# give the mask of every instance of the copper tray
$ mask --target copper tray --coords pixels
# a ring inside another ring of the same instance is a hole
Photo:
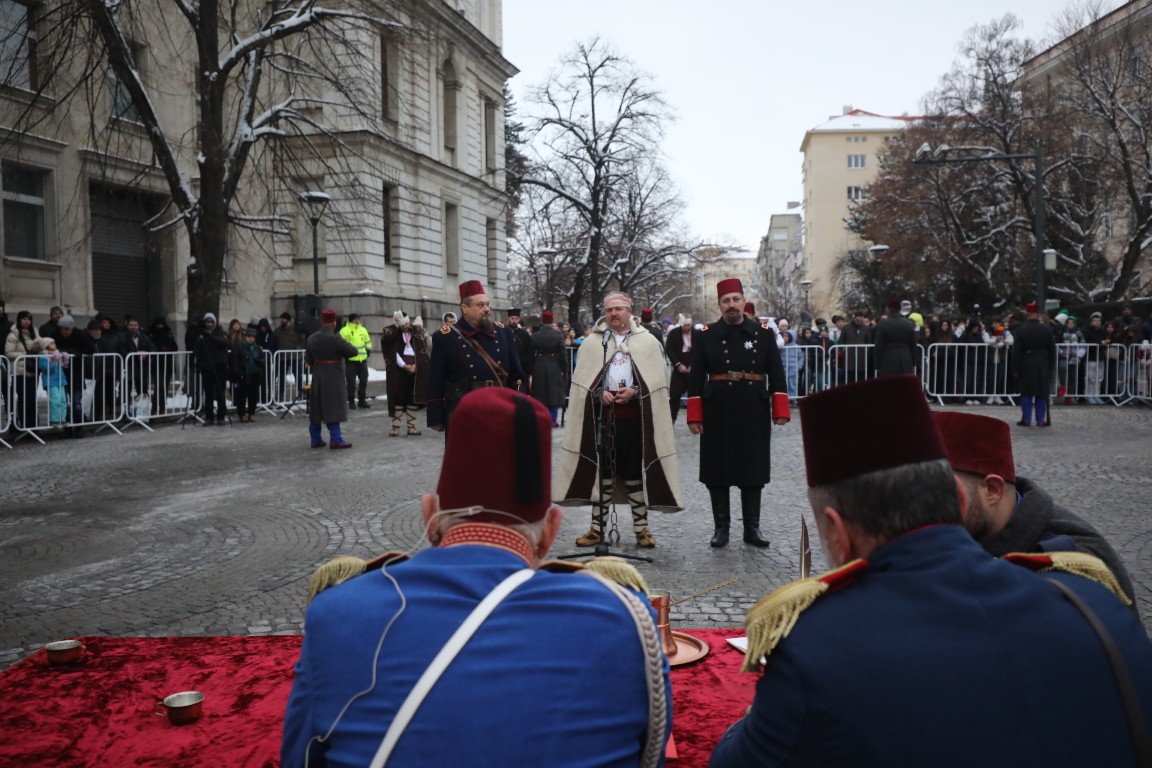
[[[672,631],[671,634],[677,646],[677,650],[675,654],[669,656],[669,662],[671,666],[677,666],[694,662],[699,660],[708,654],[710,649],[707,643],[697,637],[678,631]]]

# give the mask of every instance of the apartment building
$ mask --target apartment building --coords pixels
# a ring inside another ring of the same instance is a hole
[[[758,266],[761,276],[761,293],[764,314],[797,318],[800,311],[806,309],[804,298],[805,279],[803,253],[803,218],[799,212],[790,212],[771,215],[767,233],[761,240],[757,256]],[[791,203],[790,207],[798,207],[799,203]]]
[[[814,315],[829,316],[849,309],[840,306],[841,291],[836,283],[835,266],[839,258],[848,252],[868,250],[869,245],[845,227],[852,203],[864,199],[868,186],[878,174],[878,157],[887,141],[901,132],[915,118],[883,116],[846,106],[842,113],[806,132],[800,150],[803,154],[803,263],[800,271],[804,276],[795,279],[797,290],[802,279],[810,280],[808,303]]]
[[[516,70],[502,55],[502,0],[421,0],[385,6],[396,26],[345,25],[346,40],[374,65],[348,72],[345,85],[366,96],[359,112],[341,108],[335,95],[312,83],[307,118],[332,131],[274,138],[251,156],[232,213],[272,220],[262,232],[230,225],[220,314],[224,317],[268,316],[300,306],[300,296],[314,292],[314,274],[325,305],[366,315],[372,332],[398,308],[436,323],[441,312],[458,303],[457,284],[471,278],[485,281],[497,307],[506,295],[503,86]],[[0,259],[0,292],[11,311],[30,309],[40,323],[51,305],[63,305],[75,316],[165,315],[175,327],[187,314],[186,283],[191,264],[186,233],[179,224],[158,230],[152,225],[173,217],[168,186],[126,95],[111,73],[95,81],[105,87],[86,105],[60,81],[37,96],[37,62],[50,35],[37,27],[37,6],[22,0],[0,0],[0,55],[7,78],[0,88],[0,147],[3,253]],[[132,56],[174,146],[182,173],[194,189],[197,182],[197,108],[194,84],[195,44],[174,4],[162,3],[134,16]],[[300,195],[320,191],[332,199],[319,219],[314,252],[312,216]],[[326,162],[295,150],[308,143],[328,148],[346,147],[338,162]],[[291,88],[283,72],[268,69],[264,93],[270,101]],[[17,115],[37,109],[47,117],[32,130],[13,131]],[[258,0],[243,0],[238,15],[256,19],[271,6]]]

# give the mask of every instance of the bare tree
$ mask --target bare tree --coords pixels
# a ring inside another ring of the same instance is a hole
[[[579,217],[583,227],[584,256],[572,275],[568,309],[571,324],[579,323],[581,305],[587,292],[596,315],[604,292],[604,258],[606,231],[613,208],[648,160],[656,155],[664,124],[671,116],[659,93],[628,59],[614,52],[598,38],[580,46],[562,61],[561,69],[530,94],[527,122],[530,131],[532,166],[522,178],[523,183],[549,192],[553,200],[563,200]]]
[[[31,21],[40,36],[35,57],[38,73],[27,108],[4,119],[12,129],[6,140],[17,141],[77,105],[85,106],[91,139],[96,147],[119,140],[97,106],[108,102],[108,89],[115,89],[112,119],[126,117],[141,126],[154,164],[162,174],[170,194],[169,207],[148,224],[154,229],[183,225],[191,249],[186,291],[190,318],[219,310],[229,225],[266,233],[286,234],[284,218],[272,210],[240,211],[237,194],[245,179],[251,181],[253,152],[264,143],[274,142],[276,168],[264,167],[261,172],[298,170],[314,160],[313,168],[332,168],[353,151],[341,138],[341,132],[320,115],[336,115],[345,127],[372,119],[369,111],[378,101],[369,84],[377,70],[373,48],[355,31],[397,29],[400,25],[384,16],[384,4],[369,0],[323,4],[322,0],[285,0],[221,3],[217,0],[60,0],[37,6],[39,16]],[[174,86],[170,81],[149,82],[135,62],[137,43],[152,34],[159,53],[174,60],[161,62],[166,70],[189,72],[195,93],[194,126],[157,111],[160,93]],[[8,66],[0,75],[14,75]]]

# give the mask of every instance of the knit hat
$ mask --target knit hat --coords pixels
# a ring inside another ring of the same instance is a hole
[[[814,487],[832,484],[872,472],[948,458],[935,424],[919,378],[910,374],[884,377],[836,387],[802,398],[799,404],[808,486]]]
[[[908,316],[910,315],[912,308],[911,302],[907,300],[900,301],[900,306],[899,310],[901,315]]]
[[[953,470],[984,476],[992,474],[1001,476],[1005,481],[1015,483],[1016,479],[1010,429],[1007,423],[999,419],[968,413],[939,411],[932,414]]]
[[[243,334],[245,336],[249,336],[253,337],[257,336],[258,332],[258,326],[254,325],[250,323],[245,328]]]
[[[393,322],[395,326],[399,327],[404,325],[410,323],[410,320],[404,312],[398,310],[393,313]]]
[[[551,505],[551,415],[541,402],[506,388],[491,387],[472,391],[462,398],[451,419],[437,490],[442,510],[477,509],[468,515],[469,520],[508,525],[541,520]],[[502,445],[510,461],[495,465],[477,459],[476,445]]]
[[[217,318],[215,314],[211,312],[207,312],[203,317],[203,321],[208,322],[217,323]]]
[[[75,319],[70,315],[66,314],[57,321],[58,328],[75,328]]]
[[[692,317],[689,315],[679,314],[678,317],[677,324],[682,326],[685,325],[692,325]]]

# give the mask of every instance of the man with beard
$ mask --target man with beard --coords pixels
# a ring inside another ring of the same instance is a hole
[[[413,325],[407,315],[398,310],[393,315],[393,327],[382,329],[381,348],[386,364],[388,407],[392,423],[389,436],[399,436],[402,414],[407,418],[407,436],[419,436],[423,433],[416,427],[416,414],[418,407],[426,401],[428,366],[428,348],[424,328]]]
[[[681,509],[679,477],[671,418],[664,405],[667,395],[667,370],[661,343],[632,315],[632,300],[618,291],[604,297],[604,313],[578,351],[569,398],[571,425],[566,431],[557,470],[554,496],[557,504],[568,506],[593,505],[591,529],[576,541],[577,546],[597,546],[607,541],[616,524],[608,516],[615,502],[630,504],[637,546],[644,548],[656,546],[648,527],[648,510],[673,512]],[[597,430],[601,430],[602,445],[597,440]]]
[[[762,487],[770,481],[770,446],[771,424],[786,424],[790,418],[786,378],[774,331],[769,326],[746,317],[743,311],[745,303],[742,285],[738,278],[719,281],[717,292],[722,319],[698,332],[694,341],[690,377],[687,421],[693,435],[701,435],[699,479],[710,491],[715,528],[711,547],[723,547],[728,543],[730,519],[730,487],[740,487],[743,524],[743,542],[762,548],[770,544],[759,531]]]
[[[466,392],[492,386],[502,386],[519,390],[523,387],[524,375],[515,342],[510,330],[500,323],[491,320],[490,300],[482,283],[476,279],[459,285],[461,317],[455,324],[443,326],[433,337],[428,388],[427,415],[428,427],[441,432],[449,426],[453,410]]]
[[[968,413],[938,411],[933,414],[954,474],[968,496],[964,525],[975,540],[990,554],[997,557],[1016,552],[1080,551],[1100,558],[1112,572],[1125,594],[1134,601],[1134,591],[1131,579],[1117,553],[1096,529],[1076,514],[1056,504],[1052,498],[1032,482],[1016,474],[1009,426],[1002,420]]]
[[[551,416],[553,428],[559,426],[557,419],[559,408],[564,405],[566,390],[566,381],[569,374],[569,357],[564,346],[563,337],[554,324],[554,313],[546,309],[542,314],[542,325],[534,331],[531,337],[532,376],[531,387],[531,395],[544,404],[548,409]]]

